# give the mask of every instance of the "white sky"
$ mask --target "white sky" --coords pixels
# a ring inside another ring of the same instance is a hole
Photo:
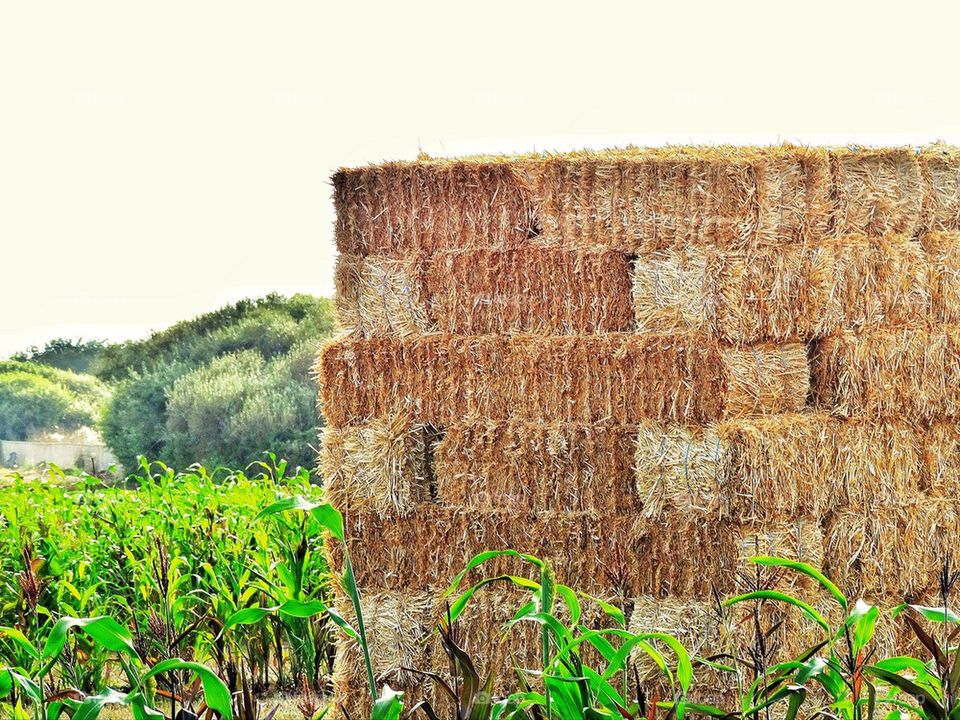
[[[332,291],[332,211],[328,178],[338,166],[415,156],[419,148],[434,155],[678,142],[920,143],[936,139],[960,143],[960,87],[956,37],[960,8],[956,3],[734,2],[579,3],[545,2],[239,2],[98,0],[51,2],[0,0],[0,357],[56,336],[135,337],[250,294]]]

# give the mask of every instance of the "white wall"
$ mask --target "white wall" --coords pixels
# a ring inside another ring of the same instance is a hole
[[[0,466],[6,466],[12,453],[16,453],[16,464],[20,467],[26,467],[45,462],[55,464],[63,468],[79,468],[89,471],[105,471],[111,464],[118,465],[116,458],[112,455],[105,445],[73,443],[29,441],[16,441],[0,440]]]

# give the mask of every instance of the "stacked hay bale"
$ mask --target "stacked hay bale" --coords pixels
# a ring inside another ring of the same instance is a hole
[[[325,417],[321,464],[331,498],[346,512],[359,584],[366,592],[382,681],[429,696],[405,668],[444,669],[429,630],[443,608],[439,593],[476,552],[515,547],[551,560],[561,581],[612,601],[632,614],[631,626],[677,632],[705,652],[725,650],[730,628],[711,606],[710,595],[739,590],[743,556],[776,553],[827,567],[844,588],[883,603],[918,598],[931,588],[938,549],[956,541],[954,515],[960,399],[960,176],[960,152],[939,146],[923,149],[675,148],[400,163],[342,171],[335,176],[338,313],[348,332],[326,347],[317,362]],[[464,621],[469,649],[509,687],[511,676],[500,626],[518,606],[491,594]],[[337,661],[338,702],[360,718],[365,700],[357,649],[345,644]],[[516,561],[503,558],[485,569],[490,574],[522,571]],[[780,577],[751,578],[749,582],[784,583]]]

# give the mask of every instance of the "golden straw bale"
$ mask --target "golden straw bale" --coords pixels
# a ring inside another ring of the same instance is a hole
[[[511,507],[489,512],[453,509],[426,505],[414,517],[385,519],[373,513],[357,513],[347,517],[347,533],[359,586],[379,590],[443,588],[479,551],[517,548],[552,562],[559,582],[573,584],[580,590],[603,596],[671,593],[679,597],[694,595],[713,582],[723,591],[729,585],[739,552],[733,529],[710,522],[692,512],[660,521],[637,519],[635,515],[606,515],[566,512],[516,513]],[[493,559],[482,567],[483,576],[514,574],[530,570],[514,557]],[[342,551],[337,543],[328,543],[327,550],[332,567],[341,567]],[[696,548],[698,563],[680,562],[689,556],[691,548]]]
[[[930,308],[929,264],[921,246],[907,237],[895,236],[884,238],[848,237],[811,245],[800,243],[741,252],[713,249],[674,253],[656,253],[636,259],[633,286],[634,308],[639,332],[704,331],[733,344],[748,344],[766,340],[812,339],[840,330],[882,325],[925,322]]]
[[[489,585],[473,595],[460,616],[453,624],[453,635],[456,641],[473,659],[481,676],[492,673],[494,678],[494,695],[503,696],[518,689],[515,670],[541,667],[542,651],[542,626],[532,621],[525,621],[506,627],[519,609],[531,600],[531,592],[519,592],[509,583],[502,582]],[[582,615],[579,622],[592,629],[610,628],[613,622],[601,612],[595,603],[584,600],[581,604]],[[581,657],[593,667],[602,669],[606,666],[602,657],[587,644],[580,647]],[[562,599],[558,597],[552,613],[568,627],[571,621],[568,611]],[[444,675],[445,658],[439,640],[435,638],[433,656],[437,671]],[[456,593],[448,597],[438,597],[434,614],[439,617],[445,616],[447,606],[458,597]]]
[[[385,684],[396,690],[406,692],[405,704],[409,707],[420,699],[431,697],[429,684],[408,669],[429,670],[432,664],[433,595],[423,592],[410,594],[383,592],[364,592],[361,601],[367,637],[374,666],[375,678],[380,688]],[[369,717],[371,703],[362,653],[357,642],[339,632],[332,676],[333,696],[331,703],[335,717],[354,718]],[[348,600],[341,595],[336,602],[336,610],[355,626],[355,615]]]
[[[705,250],[660,252],[639,256],[634,262],[632,293],[637,333],[670,333],[702,330],[706,328],[707,300],[707,254]]]
[[[713,427],[689,427],[644,421],[639,427],[635,455],[636,493],[642,503],[644,517],[661,518],[673,510],[694,509],[713,514],[720,510],[721,496],[720,463],[728,451]]]
[[[843,333],[829,337],[818,343],[812,362],[813,394],[816,403],[820,408],[842,416],[856,415],[902,417],[913,421],[957,416],[960,406],[960,354],[958,350],[960,327],[952,325],[934,329],[898,328],[871,331],[860,334]]]
[[[830,163],[833,180],[832,191],[833,208],[832,231],[835,236],[861,234],[875,236],[894,234],[912,235],[918,226],[924,193],[919,162],[915,151],[910,148],[894,148],[876,149],[850,147],[830,149]]]
[[[488,509],[508,507],[518,510],[602,510],[606,512],[628,512],[640,506],[633,488],[633,454],[635,427],[607,423],[589,424],[476,422],[453,425],[446,428],[433,456],[437,501],[443,505]]]
[[[942,558],[955,549],[960,538],[954,498],[939,499],[924,497],[911,504],[889,507],[875,506],[840,512],[828,518],[825,527],[825,571],[848,595],[863,596],[869,601],[890,605],[905,601],[914,602],[928,595],[936,585]]]
[[[529,248],[522,250],[474,250],[442,253],[434,256],[424,279],[432,315],[442,332],[466,335],[519,332],[539,334],[588,334],[633,330],[633,311],[630,301],[631,275],[630,257],[616,252],[575,252],[545,248]]]
[[[955,421],[941,421],[932,424],[924,437],[923,448],[923,486],[932,496],[954,498],[960,497],[960,425]]]
[[[931,319],[933,323],[953,323],[960,322],[960,234],[953,232],[932,232],[921,237],[921,244],[927,254],[930,267]]]
[[[432,331],[434,326],[430,319],[422,288],[423,260],[416,257],[401,259],[339,255],[336,268],[337,314],[341,325],[364,336],[381,335],[409,336]]]
[[[839,318],[827,329],[832,330],[855,330],[886,325],[921,324],[927,321],[931,305],[930,278],[930,265],[926,254],[919,244],[903,236],[891,236],[880,238],[847,238],[832,244],[837,272],[837,280],[833,291],[838,301]]]
[[[934,144],[922,148],[919,159],[925,190],[920,225],[923,232],[952,231],[960,230],[960,149],[942,144]]]
[[[706,306],[710,326],[717,335],[733,343],[748,343],[766,339],[780,340],[817,337],[838,323],[841,307],[835,292],[840,280],[833,243],[812,245],[798,244],[746,253],[711,253],[707,266]]]
[[[432,649],[432,634],[435,623],[433,593],[420,591],[408,593],[398,592],[364,592],[361,597],[361,606],[376,677],[379,683],[386,682],[396,689],[395,683],[412,685],[419,678],[409,670],[429,669]],[[337,653],[343,655],[348,673],[358,678],[365,678],[365,673],[361,651],[355,640],[339,632]],[[351,603],[341,595],[336,602],[336,610],[356,628],[356,620]]]
[[[724,348],[700,336],[640,336],[619,333],[593,336],[458,336],[428,335],[406,340],[344,337],[325,345],[317,364],[323,410],[329,423],[339,426],[410,410],[418,421],[441,427],[467,417],[528,420],[550,418],[557,422],[633,422],[646,417],[695,423],[725,417],[794,411],[805,404],[810,382],[805,346],[798,344]]]
[[[544,237],[555,237],[568,246],[604,245],[631,252],[718,244],[727,248],[805,239],[817,240],[825,233],[829,212],[829,173],[826,153],[822,150],[782,146],[766,148],[705,147],[697,148],[674,147],[555,155],[517,165],[526,175]]]
[[[385,419],[374,419],[363,425],[342,427],[327,426],[322,429],[319,468],[329,501],[343,511],[373,511],[383,514],[391,513],[408,514],[420,503],[430,501],[428,455],[430,439],[428,429],[411,421],[407,416],[400,414]]]
[[[430,161],[414,163],[392,163],[364,168],[339,170],[333,177],[334,196],[337,218],[335,233],[338,250],[344,254],[361,255],[418,251],[433,252],[439,249],[470,246],[501,247],[519,246],[536,233],[528,193],[511,165],[501,159],[471,161]]]
[[[757,556],[769,556],[804,562],[818,569],[824,566],[824,536],[816,520],[799,520],[785,520],[750,524],[738,527],[737,531],[741,550],[740,573],[742,589],[751,589],[755,586],[787,590],[799,587],[813,590],[817,587],[813,580],[798,573],[787,572],[777,568],[760,566],[749,562],[749,558]]]
[[[662,517],[668,512],[693,508],[712,514],[716,521],[766,522],[784,518],[818,518],[838,508],[905,503],[924,488],[922,441],[915,429],[907,423],[854,420],[841,421],[820,412],[731,420],[700,428],[649,423],[641,424],[637,444],[636,466],[637,489],[646,517]]]
[[[806,346],[799,343],[780,345],[767,344],[744,348],[723,348],[724,402],[720,417],[737,417],[747,415],[793,411],[802,408],[805,404],[810,385],[810,379]]]
[[[856,509],[908,504],[923,491],[925,483],[923,472],[923,437],[916,427],[908,422],[864,419],[857,418],[839,422],[833,427],[832,450],[834,454],[827,476],[816,477],[813,481],[827,484],[833,501],[829,509],[846,508]]]
[[[708,599],[700,600],[682,601],[671,598],[657,598],[647,595],[636,598],[629,622],[629,630],[634,633],[664,633],[675,636],[693,658],[709,658],[730,653],[735,649],[730,645],[731,629],[728,619],[716,602]],[[640,650],[636,650],[630,655],[638,670],[642,685],[650,685],[662,679],[662,672],[647,654]],[[725,689],[732,678],[726,673],[701,666],[695,673],[696,683],[705,683]],[[668,657],[672,654],[664,644],[650,641]]]

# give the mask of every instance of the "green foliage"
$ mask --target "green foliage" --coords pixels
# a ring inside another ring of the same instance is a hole
[[[105,348],[104,342],[97,340],[90,340],[57,338],[50,341],[42,348],[35,346],[14,355],[12,359],[25,362],[33,362],[39,364],[72,371],[76,373],[89,373],[93,364]]]
[[[104,440],[122,465],[126,468],[137,468],[137,456],[167,457],[166,446],[167,441],[166,428],[167,396],[168,389],[188,370],[182,363],[172,363],[141,374],[135,373],[115,386],[113,394],[103,413],[99,428]]]
[[[95,477],[54,475],[41,481],[16,477],[0,496],[0,717],[25,702],[29,717],[45,717],[42,698],[63,697],[63,709],[74,717],[95,717],[105,704],[127,705],[136,717],[152,717],[154,688],[180,697],[197,677],[207,705],[227,717],[256,720],[258,695],[264,687],[289,687],[301,679],[317,690],[330,667],[330,635],[326,617],[328,576],[321,549],[324,515],[310,523],[279,517],[257,523],[264,510],[295,496],[297,503],[315,503],[319,493],[303,470],[290,476],[286,463],[270,458],[256,466],[256,475],[235,471],[177,473],[158,463],[142,466],[135,490],[106,486]],[[104,671],[120,665],[123,678]]]
[[[0,439],[23,440],[33,431],[56,429],[72,429],[83,426],[92,426],[98,418],[102,407],[109,395],[107,388],[95,378],[34,363],[14,361],[0,362]]]
[[[116,380],[126,378],[133,372],[148,373],[163,365],[178,361],[187,366],[200,366],[221,355],[246,350],[256,350],[266,359],[285,354],[295,345],[306,338],[319,338],[332,332],[334,326],[332,302],[327,299],[299,294],[289,298],[273,294],[256,300],[247,299],[188,321],[180,322],[141,341],[134,341],[106,347],[95,365],[94,372],[102,378]]]
[[[309,373],[319,339],[330,332],[334,325],[331,301],[299,294],[289,299],[272,295],[257,301],[247,300],[160,332],[146,340],[107,348],[100,364],[102,376],[121,378],[99,426],[105,440],[123,465],[132,468],[137,455],[149,455],[183,467],[198,460],[212,466],[243,467],[269,450],[305,467],[316,462],[310,446],[316,442],[316,386]]]
[[[201,457],[210,465],[245,466],[262,456],[262,449],[268,449],[299,465],[307,467],[314,464],[312,445],[316,440],[316,392],[314,383],[298,361],[315,353],[314,343],[303,343],[292,355],[266,361],[256,352],[246,351],[217,358],[207,365],[182,376],[175,382],[168,396],[165,455],[175,464],[185,465],[192,458]]]

